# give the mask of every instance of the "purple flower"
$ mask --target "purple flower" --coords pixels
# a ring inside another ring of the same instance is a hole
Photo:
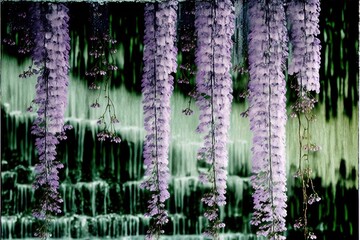
[[[217,220],[219,217],[218,211],[220,210],[217,209],[208,209],[204,214],[204,215],[208,220],[212,222],[213,221]]]
[[[170,131],[170,99],[173,89],[173,77],[171,73],[176,71],[177,65],[177,50],[175,45],[176,41],[177,1],[170,1],[153,4],[149,3],[145,5],[145,18],[144,57],[143,55],[144,64],[142,86],[144,117],[144,126],[147,133],[144,142],[144,163],[146,167],[144,182],[140,186],[154,193],[152,198],[149,202],[148,211],[145,215],[154,218],[154,223],[147,232],[147,239],[152,239],[153,236],[158,236],[162,232],[161,227],[168,221],[167,212],[163,203],[169,198],[168,185],[170,174],[168,163],[168,158]]]
[[[302,219],[297,219],[299,220],[296,220],[294,225],[294,229],[299,229],[303,228],[304,224],[303,226]]]
[[[315,193],[312,193],[308,198],[308,204],[312,205],[313,203],[318,202],[322,199],[317,195],[319,194]]]
[[[99,90],[100,88],[101,87],[94,82],[92,82],[89,87],[90,90]],[[88,73],[86,73],[86,75],[91,75]]]
[[[111,140],[111,142],[120,143],[121,141],[120,137],[118,137],[114,136]]]
[[[109,70],[113,70],[114,71],[118,70],[118,67],[115,65],[109,65],[108,68]]]
[[[317,239],[317,236],[312,232],[310,232],[309,235],[309,237],[307,238],[312,239]]]
[[[305,91],[314,91],[318,94],[320,91],[319,72],[321,59],[320,54],[321,44],[320,46],[320,41],[316,36],[320,33],[319,28],[320,2],[319,0],[309,0],[303,1],[295,0],[291,0],[288,6],[288,11],[287,13],[291,27],[291,38],[290,38],[293,48],[291,59],[288,70],[289,74],[297,74],[298,83]]]
[[[65,124],[63,127],[63,131],[69,130],[73,129],[73,126],[69,124]]]
[[[35,170],[36,174],[34,183],[33,184],[35,189],[41,188],[45,189],[43,194],[50,196],[50,198],[44,197],[45,200],[40,204],[44,205],[53,206],[44,210],[44,209],[37,213],[44,215],[49,213],[47,212],[58,213],[60,209],[57,204],[60,197],[58,190],[59,184],[58,179],[58,169],[63,168],[63,165],[59,163],[55,160],[56,152],[56,146],[58,142],[57,138],[51,133],[47,133],[44,137],[40,138],[36,138],[36,143],[35,145],[39,153],[39,163],[35,165]]]
[[[202,200],[209,208],[204,215],[210,221],[210,226],[206,233],[214,237],[222,223],[214,220],[219,220],[218,207],[226,204],[226,187],[228,156],[227,147],[232,97],[232,81],[230,73],[231,68],[231,51],[233,43],[231,39],[234,32],[234,7],[230,0],[222,0],[215,3],[205,2],[196,2],[195,17],[195,24],[197,37],[196,60],[197,69],[196,80],[196,86],[197,90],[196,103],[200,110],[199,123],[196,132],[204,134],[204,146],[199,149],[198,154],[198,159],[207,163],[213,170],[206,174],[200,173],[200,181],[206,181],[212,183],[212,190],[213,194],[205,194]]]
[[[34,107],[30,106],[27,108],[27,112],[33,112],[33,108]]]
[[[115,117],[117,116],[112,116],[111,119],[111,123],[119,123],[119,120]]]
[[[33,54],[33,61],[36,67],[44,69],[38,78],[36,89],[36,96],[34,101],[37,103],[48,103],[46,104],[40,104],[38,112],[39,118],[44,119],[45,117],[44,113],[46,112],[47,124],[47,131],[54,133],[61,132],[64,122],[64,115],[67,104],[67,94],[68,82],[69,62],[68,64],[70,46],[69,42],[70,40],[68,28],[68,18],[67,14],[68,10],[63,4],[51,4],[48,9],[49,13],[46,14],[46,20],[38,16],[41,10],[40,6],[33,11],[35,20],[38,19],[34,25],[39,26],[35,39],[35,48]]]
[[[201,200],[203,202],[207,205],[211,207],[215,205],[215,195],[211,193],[206,193]]]
[[[105,141],[106,139],[111,137],[111,134],[106,131],[103,131],[97,134],[97,136],[98,140],[101,141]]]
[[[64,133],[66,132],[62,132],[56,137],[60,140],[66,140],[67,138],[66,134]]]
[[[60,169],[65,167],[56,160],[56,147],[59,142],[58,139],[67,139],[63,131],[69,127],[64,127],[64,115],[67,104],[67,96],[69,64],[68,64],[70,45],[69,46],[68,13],[68,9],[62,4],[51,4],[44,6],[38,4],[34,4],[31,10],[34,23],[35,35],[34,39],[35,45],[32,55],[33,62],[36,67],[41,70],[37,79],[36,90],[36,96],[33,102],[38,105],[37,117],[32,128],[32,134],[36,135],[35,146],[39,155],[39,161],[35,166],[35,180],[33,184],[35,189],[41,188],[43,196],[40,199],[40,205],[33,211],[33,216],[44,221],[51,214],[57,214],[61,212],[59,203],[63,202],[58,191],[59,185],[59,179],[58,174]],[[37,236],[48,236],[46,223],[41,229]]]
[[[250,75],[249,90],[249,110],[248,114],[250,121],[250,128],[253,133],[252,162],[252,170],[253,174],[251,180],[254,191],[253,195],[254,211],[253,217],[251,223],[260,227],[256,234],[264,236],[271,236],[271,239],[286,239],[281,235],[286,229],[285,223],[286,211],[286,180],[285,135],[286,113],[286,97],[285,99],[286,87],[285,78],[283,74],[284,64],[287,54],[287,35],[285,24],[285,14],[283,6],[283,1],[277,0],[271,0],[267,2],[257,0],[250,2],[249,9],[249,26],[250,30],[249,35],[249,71]]]
[[[224,228],[225,226],[225,224],[223,223],[219,223],[215,225],[215,227],[221,229],[219,228]]]
[[[93,108],[100,108],[100,104],[96,101],[96,102],[91,104],[90,107]]]

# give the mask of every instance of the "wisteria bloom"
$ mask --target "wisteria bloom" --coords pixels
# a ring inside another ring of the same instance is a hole
[[[170,196],[168,189],[168,185],[170,174],[168,163],[168,156],[170,137],[170,100],[173,90],[173,78],[172,73],[176,72],[177,66],[177,49],[175,46],[176,39],[177,1],[170,1],[153,4],[149,3],[145,5],[145,19],[144,54],[143,58],[144,62],[144,66],[142,82],[143,105],[144,115],[144,126],[147,133],[144,142],[144,163],[146,167],[145,174],[146,179],[140,186],[152,192],[152,197],[148,202],[148,211],[145,216],[152,217],[153,224],[147,232],[147,239],[152,239],[157,237],[163,232],[162,226],[168,222],[168,215],[164,203]]]
[[[38,117],[34,124],[38,126],[46,121],[46,131],[55,134],[61,132],[64,124],[64,115],[67,104],[68,75],[69,69],[69,59],[70,41],[68,29],[68,8],[62,4],[52,4],[46,13],[39,8],[35,9],[36,14],[44,14],[39,17],[39,22],[36,21],[40,31],[36,33],[35,42],[36,45],[33,54],[33,61],[36,66],[42,70],[36,85],[36,97],[34,101],[39,106]]]
[[[208,164],[208,170],[200,173],[200,181],[205,182],[210,182],[212,186],[211,192],[204,195],[202,201],[208,206],[208,210],[204,214],[211,224],[204,234],[210,236],[215,236],[220,228],[222,228],[226,225],[220,221],[219,211],[219,207],[226,204],[226,188],[228,157],[227,147],[228,137],[228,131],[230,124],[230,119],[232,96],[232,81],[230,73],[231,65],[231,51],[233,43],[231,37],[234,32],[234,8],[231,0],[222,0],[215,3],[205,2],[196,2],[195,23],[197,38],[196,58],[197,72],[196,79],[197,97],[196,102],[200,110],[200,122],[197,129],[197,132],[204,134],[204,144],[198,153],[198,159]]]
[[[34,122],[32,130],[32,134],[36,135],[36,141],[35,145],[39,155],[39,163],[35,165],[35,174],[34,189],[40,189],[43,195],[40,201],[41,206],[34,211],[34,217],[45,220],[50,213],[61,213],[59,203],[63,202],[58,193],[59,183],[58,170],[64,166],[56,160],[56,146],[58,143],[58,136],[64,140],[64,135],[63,131],[67,128],[64,124],[64,115],[67,104],[68,73],[69,69],[68,65],[70,45],[69,46],[68,13],[68,8],[62,4],[53,4],[47,5],[35,4],[32,8],[35,36],[35,46],[32,57],[34,63],[40,70],[36,86],[36,96],[34,101],[38,106],[37,117]]]
[[[321,59],[320,56],[320,48],[321,50],[320,40],[316,37],[320,33],[319,28],[320,2],[319,0],[292,0],[289,4],[287,10],[288,19],[291,25],[291,36],[290,40],[293,48],[293,53],[290,59],[289,67],[288,71],[290,75],[297,74],[298,84],[306,91],[314,91],[319,94],[320,90],[319,73]]]
[[[257,234],[265,236],[271,239],[286,239],[282,234],[286,229],[285,223],[286,211],[286,178],[285,135],[286,113],[286,96],[285,98],[286,87],[285,78],[283,73],[284,67],[284,62],[287,56],[287,50],[286,46],[287,42],[285,22],[285,14],[283,6],[283,1],[279,0],[261,1],[256,0],[251,2],[249,6],[249,21],[250,25],[249,42],[249,67],[250,71],[249,94],[249,107],[250,128],[253,133],[252,162],[252,169],[253,175],[251,179],[254,190],[253,196],[254,208],[253,220],[250,222],[258,227]]]

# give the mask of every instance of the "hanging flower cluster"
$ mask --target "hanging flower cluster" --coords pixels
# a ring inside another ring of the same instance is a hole
[[[99,116],[97,124],[103,128],[97,135],[99,141],[111,140],[111,142],[120,143],[121,141],[120,137],[115,134],[115,124],[120,123],[116,115],[116,111],[114,103],[110,95],[110,82],[112,74],[115,71],[119,69],[114,63],[115,61],[112,55],[116,53],[116,49],[114,45],[117,41],[113,39],[107,34],[104,33],[100,36],[95,36],[90,38],[93,47],[89,54],[90,54],[91,58],[94,58],[95,62],[91,69],[87,72],[85,74],[92,82],[89,87],[90,90],[97,91],[97,96],[94,102],[89,106],[92,108],[98,108],[103,107],[103,113]],[[104,107],[100,103],[100,99],[103,93]]]
[[[252,178],[254,212],[251,224],[258,226],[257,234],[273,240],[284,239],[286,211],[286,180],[285,165],[286,86],[284,72],[288,43],[284,8],[285,0],[250,0],[249,5],[249,72],[239,65],[233,68],[242,74],[250,73],[248,91],[242,95],[249,98],[249,109],[242,114],[250,117],[250,129],[253,133],[252,160]],[[228,158],[227,146],[232,99],[231,61],[232,37],[234,30],[234,0],[195,0],[195,7],[195,23],[196,40],[190,31],[182,37],[182,51],[189,53],[195,50],[196,73],[192,64],[193,56],[189,54],[180,68],[181,74],[178,83],[188,87],[192,76],[196,74],[196,88],[188,94],[195,98],[200,114],[196,131],[204,136],[204,142],[198,153],[200,169],[199,180],[210,188],[201,199],[206,209],[204,215],[210,224],[203,233],[208,237],[219,238],[219,234],[225,226],[220,215],[220,207],[226,205],[226,189]],[[51,216],[60,213],[62,200],[59,193],[59,170],[65,166],[56,159],[56,148],[60,140],[66,139],[65,130],[72,128],[64,124],[64,114],[67,103],[70,41],[68,8],[63,4],[45,4],[35,3],[30,10],[31,17],[22,11],[10,27],[11,36],[2,42],[11,46],[20,45],[18,53],[25,54],[32,51],[32,65],[18,77],[22,78],[37,75],[36,94],[33,104],[37,104],[37,116],[31,131],[36,137],[35,145],[39,156],[39,163],[35,165],[35,180],[33,186],[40,195],[38,208],[34,209],[33,216],[42,221],[36,236],[47,239],[50,235],[48,229]],[[146,239],[158,239],[164,231],[163,227],[169,221],[165,202],[170,196],[168,183],[170,176],[168,161],[170,137],[170,103],[177,67],[176,31],[178,0],[166,0],[158,3],[145,4],[144,70],[142,84],[145,136],[144,149],[145,180],[139,186],[150,191],[151,198],[148,202],[148,210],[145,215],[152,218]],[[312,94],[320,91],[319,75],[320,63],[319,18],[320,0],[290,0],[287,5],[291,34],[292,55],[290,60],[288,72],[296,81],[295,88],[298,98],[292,108],[292,116],[299,120],[299,168],[294,177],[299,178],[302,185],[302,215],[294,224],[294,229],[304,229],[304,239],[317,239],[308,225],[308,206],[322,200],[314,189],[309,162],[310,153],[321,149],[311,141],[310,123],[315,117],[312,112],[316,102]],[[92,79],[89,89],[97,91],[97,98],[89,107],[96,108],[105,107],[97,123],[105,128],[97,136],[100,141],[108,140],[119,143],[121,139],[115,135],[114,124],[118,123],[114,104],[109,95],[111,77],[118,68],[112,54],[116,53],[116,40],[109,37],[107,24],[108,20],[102,14],[99,6],[95,5],[93,16],[94,35],[90,39],[93,48],[88,52],[94,64],[85,75]],[[182,111],[187,115],[192,115],[191,97],[187,108]],[[99,101],[101,93],[105,93],[105,104]],[[103,86],[97,81],[102,80]]]
[[[65,139],[64,131],[70,127],[64,125],[64,115],[67,104],[68,73],[69,69],[68,61],[69,61],[70,40],[68,26],[68,8],[62,4],[51,4],[47,6],[36,4],[32,10],[37,30],[35,37],[35,46],[32,57],[34,65],[40,69],[36,87],[36,96],[33,102],[38,105],[37,115],[31,133],[37,136],[35,145],[39,155],[39,163],[35,165],[35,175],[34,188],[40,190],[42,194],[39,208],[34,210],[33,215],[40,220],[44,220],[44,224],[38,230],[37,235],[42,238],[47,238],[48,234],[47,228],[50,215],[62,212],[59,205],[62,201],[58,192],[59,184],[58,170],[64,165],[56,160],[56,146],[58,143],[58,139]]]
[[[320,64],[320,51],[321,47],[319,39],[316,36],[320,33],[319,28],[319,20],[320,4],[319,0],[293,0],[289,3],[288,12],[288,16],[291,27],[291,41],[293,48],[293,55],[289,67],[289,74],[295,75],[297,79],[297,84],[293,87],[297,94],[298,99],[292,107],[292,117],[297,117],[299,125],[299,168],[294,176],[301,181],[303,202],[302,211],[302,216],[294,223],[294,228],[303,230],[305,239],[316,239],[316,235],[310,231],[308,224],[308,206],[321,200],[316,191],[311,176],[312,170],[309,163],[309,158],[312,152],[320,150],[320,147],[311,142],[310,123],[315,120],[315,116],[312,111],[317,100],[311,95],[311,91],[320,92],[319,74]]]
[[[286,46],[287,42],[285,22],[285,14],[282,0],[273,0],[265,1],[261,0],[251,1],[249,8],[249,21],[250,25],[249,42],[249,67],[250,71],[249,94],[249,107],[250,128],[253,133],[252,160],[252,167],[253,175],[251,179],[254,190],[253,196],[254,206],[254,213],[251,223],[259,228],[256,234],[265,236],[269,239],[286,239],[281,235],[286,229],[285,223],[286,211],[286,181],[285,136],[286,112],[286,100],[285,95],[286,89],[285,78],[283,73],[284,67],[284,61],[287,56],[287,50]]]
[[[319,28],[320,2],[319,0],[292,0],[288,6],[288,16],[291,27],[291,41],[293,48],[293,52],[288,71],[289,75],[297,74],[298,83],[305,91],[314,91],[318,94],[320,92],[319,73],[321,59],[320,58],[320,50],[321,48],[320,41],[316,36],[320,33]]]
[[[144,163],[146,167],[145,175],[146,179],[140,186],[152,192],[151,200],[148,201],[148,212],[144,215],[152,217],[152,223],[147,233],[146,239],[156,239],[164,232],[161,227],[168,222],[168,214],[165,208],[165,200],[169,198],[168,185],[170,174],[168,166],[168,156],[170,136],[170,99],[173,89],[173,78],[172,73],[176,72],[177,64],[177,50],[175,46],[176,37],[177,7],[177,1],[170,0],[165,2],[153,4],[149,3],[145,5],[145,30],[144,43],[145,47],[144,52],[144,70],[142,82],[142,86],[144,117],[144,126],[147,133],[145,138],[144,147]]]
[[[117,41],[111,37],[108,32],[109,30],[108,24],[107,5],[101,5],[94,3],[92,6],[92,26],[93,36],[90,37],[91,50],[89,52],[89,58],[93,60],[93,63],[91,67],[85,74],[88,79],[92,81],[88,88],[96,93],[96,100],[89,106],[92,108],[103,108],[102,114],[98,118],[97,124],[101,127],[101,131],[97,135],[98,140],[101,141],[109,140],[111,142],[119,143],[122,141],[115,131],[115,124],[120,123],[116,115],[116,111],[114,103],[110,95],[111,81],[114,71],[118,71],[118,67],[115,63],[115,60],[113,56],[117,51],[116,46]],[[101,102],[101,97],[103,97],[105,101]]]
[[[208,166],[205,171],[200,172],[200,181],[211,184],[211,190],[203,196],[202,201],[208,207],[204,215],[209,221],[209,225],[203,234],[217,238],[220,229],[226,226],[220,219],[219,207],[226,204],[226,188],[228,157],[227,149],[228,135],[228,131],[230,124],[230,119],[232,96],[232,81],[230,73],[231,65],[231,50],[233,43],[231,39],[234,29],[234,8],[231,0],[221,0],[216,3],[204,2],[197,2],[195,12],[195,25],[197,36],[196,63],[197,67],[196,83],[197,89],[197,97],[196,102],[200,110],[200,122],[197,129],[198,133],[205,133],[203,147],[199,149],[198,158],[201,162]]]
[[[307,99],[306,94],[304,97],[295,103],[292,107],[299,124],[298,132],[299,140],[299,165],[298,169],[294,175],[294,177],[299,179],[301,184],[302,192],[302,212],[301,217],[295,220],[294,229],[298,229],[302,230],[304,235],[304,239],[317,239],[316,235],[311,230],[308,224],[308,216],[309,206],[321,200],[320,196],[318,194],[315,190],[315,186],[311,177],[312,173],[309,162],[312,151],[313,152],[319,151],[320,147],[311,142],[310,123],[313,120],[314,116],[311,111],[313,107],[313,99]],[[298,103],[310,102],[310,104],[300,104]],[[305,119],[304,124],[302,119]]]
[[[297,79],[297,84],[292,88],[296,91],[298,99],[292,107],[293,112],[291,114],[292,117],[297,117],[299,125],[299,167],[294,176],[300,180],[302,187],[302,192],[303,204],[301,217],[295,221],[294,228],[303,230],[305,239],[316,239],[316,235],[313,233],[308,225],[308,209],[310,205],[321,200],[315,189],[313,182],[311,178],[312,170],[310,167],[309,159],[312,152],[320,150],[320,147],[311,142],[310,123],[315,120],[315,116],[312,111],[317,100],[311,94],[311,90],[319,94],[320,88],[319,78],[320,60],[320,41],[316,36],[320,33],[319,28],[319,20],[320,2],[316,0],[297,1],[293,0],[289,3],[288,14],[289,21],[291,25],[291,42],[293,46],[293,55],[289,67],[289,74],[293,74]]]

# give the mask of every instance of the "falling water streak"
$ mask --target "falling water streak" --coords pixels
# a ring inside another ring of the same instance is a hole
[[[325,105],[320,105],[316,112],[318,119],[312,130],[314,136],[323,136],[316,140],[323,149],[311,159],[311,167],[318,170],[313,174],[321,177],[323,186],[335,186],[340,179],[339,171],[340,161],[343,157],[346,161],[346,177],[345,184],[346,188],[358,187],[358,182],[351,180],[352,171],[358,172],[357,154],[358,150],[358,140],[356,135],[352,133],[357,131],[357,124],[360,117],[356,113],[350,121],[345,115],[340,115],[335,119],[325,120]],[[170,167],[173,177],[171,183],[179,209],[186,209],[180,200],[194,192],[197,184],[193,179],[197,178],[196,161],[196,151],[201,141],[199,137],[193,133],[197,125],[198,111],[191,117],[181,116],[181,111],[188,101],[180,93],[175,93],[172,99],[172,138],[170,156]],[[3,77],[2,81],[3,106],[7,114],[5,122],[6,128],[14,134],[9,134],[9,147],[15,151],[17,147],[24,130],[28,131],[35,114],[24,113],[34,96],[34,92],[25,90],[33,88],[36,79],[17,79],[17,74],[27,67],[28,62],[22,66],[18,66],[16,60],[3,55],[2,70]],[[236,202],[241,200],[243,195],[241,190],[251,167],[249,163],[249,141],[251,136],[248,127],[248,120],[240,117],[240,113],[244,111],[247,106],[243,104],[233,104],[233,113],[231,117],[231,122],[229,154],[229,174],[239,176],[229,176],[228,185],[229,191],[236,191]],[[119,88],[110,92],[118,105],[119,116],[123,115],[122,123],[117,129],[131,148],[133,163],[130,178],[137,181],[141,178],[141,161],[142,141],[144,134],[142,127],[143,120],[140,97],[128,92],[123,88]],[[77,142],[76,154],[79,162],[83,162],[83,153],[85,146],[85,131],[90,131],[94,140],[97,131],[96,118],[99,114],[94,110],[88,108],[91,98],[85,83],[73,78],[71,82],[69,105],[67,113],[67,119],[75,127]],[[74,234],[80,238],[85,236],[89,230],[89,225],[91,221],[101,225],[101,232],[106,232],[117,222],[126,225],[130,220],[135,227],[128,226],[120,231],[113,227],[113,237],[141,231],[140,223],[146,224],[144,219],[137,215],[139,211],[135,205],[136,201],[131,201],[133,205],[130,210],[135,216],[127,215],[122,216],[108,214],[93,218],[85,215],[75,215],[68,217],[61,217],[55,220],[54,224],[57,234],[66,237],[72,235],[70,229],[73,224],[79,227]],[[80,186],[86,186],[80,191],[83,195],[86,187],[90,195],[100,199],[103,204],[108,202],[107,197],[97,196],[102,191],[108,196],[109,188],[98,189],[89,183],[82,183],[74,184],[62,183],[60,193],[69,195],[65,201],[67,211],[73,212],[74,208],[84,208],[84,202],[78,207],[75,202],[75,189],[81,190]],[[5,236],[15,237],[15,223],[20,219],[24,231],[23,236],[29,237],[30,220],[13,215],[2,217],[2,231]],[[293,166],[296,166],[297,147],[291,142],[295,137],[296,122],[289,119],[287,127],[287,150],[290,163],[287,167],[287,172],[293,171]],[[22,156],[21,161],[30,165],[34,162],[32,145],[28,143],[19,149]],[[2,183],[14,180],[18,181],[17,173],[12,170],[2,172]],[[177,231],[186,231],[179,226],[185,227],[181,214],[172,216]],[[130,188],[131,182],[126,182],[125,186],[135,197],[141,197],[141,190],[134,186]],[[23,195],[30,195],[22,190],[18,194],[9,189],[9,198],[3,199],[10,201]],[[200,218],[196,223],[196,230],[199,234],[205,225],[205,220]],[[293,180],[290,172],[289,187],[293,186]],[[107,221],[105,216],[112,216],[115,220]],[[343,104],[339,103],[339,112],[343,111]],[[95,209],[91,209],[92,214],[99,212]],[[11,158],[1,160],[10,162]],[[238,239],[248,239],[244,236]],[[82,98],[75,98],[81,94]],[[117,161],[115,157],[110,161]],[[22,186],[15,189],[24,189]],[[354,107],[354,112],[359,111]]]
[[[246,55],[248,27],[247,19],[246,14],[247,16],[247,11],[248,5],[247,1],[241,0],[237,1],[236,0],[234,6],[235,8],[235,18],[236,16],[235,23],[235,28],[234,39],[236,39],[232,53],[232,57],[233,65],[238,65],[242,67],[245,67],[246,61]],[[235,73],[235,78],[237,77],[237,73]]]
[[[336,119],[332,119],[327,123],[325,119],[325,107],[321,104],[316,111],[317,120],[314,124],[313,131],[313,136],[324,136],[324,138],[319,137],[317,143],[323,148],[316,156],[317,161],[311,161],[313,169],[320,169],[315,174],[323,179],[323,185],[336,184],[339,177],[337,173],[341,157],[347,161],[347,173],[351,173],[354,167],[358,173],[357,155],[357,137],[351,132],[356,132],[358,119],[357,114],[351,120],[344,116],[340,116]],[[197,110],[191,117],[181,115],[182,108],[187,105],[187,99],[178,93],[174,93],[172,100],[172,120],[171,125],[172,137],[170,159],[170,168],[175,170],[176,176],[196,175],[196,151],[195,144],[199,144],[201,140],[193,131],[197,124],[196,118],[198,114]],[[26,66],[17,66],[14,59],[10,59],[5,56],[2,65],[3,81],[2,85],[3,91],[3,104],[6,110],[14,119],[15,123],[7,123],[7,127],[15,133],[19,123],[25,121],[33,116],[25,113],[26,108],[35,94],[29,90],[35,83],[35,79],[17,80],[12,74],[20,72]],[[121,124],[115,129],[128,141],[134,143],[141,143],[144,136],[141,98],[128,92],[123,88],[111,90],[110,94],[118,106],[117,113],[121,119]],[[66,114],[67,119],[78,125],[77,131],[79,142],[78,158],[83,160],[84,136],[86,126],[90,126],[92,132],[96,135],[97,127],[94,123],[98,115],[97,110],[87,108],[91,94],[88,90],[86,84],[76,79],[71,79],[72,88],[69,89],[69,108]],[[249,168],[249,152],[245,150],[251,135],[248,129],[248,120],[241,117],[240,113],[246,110],[246,105],[235,103],[232,107],[230,138],[230,159],[229,166],[230,172],[238,170],[242,167]],[[296,149],[291,142],[294,138],[292,129],[296,128],[296,122],[289,119],[287,126],[287,147],[290,164],[286,166],[289,174],[290,167],[294,164],[294,160],[297,153]],[[11,148],[16,150],[16,134],[11,134]],[[171,160],[178,154],[184,156],[175,161]],[[340,151],[333,152],[334,146],[339,146]],[[239,143],[245,151],[238,152]],[[141,150],[137,149],[133,152],[140,155]],[[138,176],[136,167],[132,176]],[[345,138],[338,138],[334,136],[349,136]],[[338,110],[343,111],[341,103]],[[333,171],[329,171],[329,166],[333,167]],[[234,156],[239,159],[233,162]],[[31,156],[29,151],[25,156]],[[184,163],[187,169],[181,167]],[[82,98],[75,98],[81,94]],[[183,169],[178,173],[176,169]],[[239,138],[241,132],[243,138]],[[14,98],[15,94],[20,97]],[[31,159],[26,160],[31,163]],[[172,165],[176,162],[176,166]]]

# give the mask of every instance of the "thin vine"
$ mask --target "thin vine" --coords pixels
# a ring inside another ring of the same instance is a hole
[[[302,216],[295,221],[294,228],[296,229],[303,230],[304,235],[304,239],[316,239],[316,236],[308,223],[308,214],[309,206],[316,202],[319,202],[321,199],[316,191],[312,178],[312,171],[310,161],[313,153],[319,151],[321,148],[313,142],[311,134],[311,124],[316,120],[316,116],[313,112],[314,107],[317,100],[312,96],[310,92],[304,92],[301,88],[292,86],[297,92],[298,99],[292,107],[292,112],[290,116],[298,119],[298,133],[299,151],[298,168],[294,176],[300,183],[302,191]]]
[[[115,105],[110,95],[111,85],[111,79],[113,75],[113,72],[118,70],[118,66],[116,64],[113,54],[117,53],[116,46],[117,41],[109,36],[107,33],[101,33],[101,31],[95,31],[96,36],[90,37],[91,51],[90,49],[89,55],[93,63],[90,69],[84,74],[91,82],[89,89],[96,92],[96,97],[93,103],[91,103],[90,107],[95,109],[103,107],[102,112],[98,118],[97,123],[101,128],[101,130],[97,135],[98,140],[101,141],[110,140],[110,142],[120,143],[121,141],[120,137],[116,133],[115,124],[119,123],[118,116],[117,118]],[[99,14],[98,12],[93,14]]]

